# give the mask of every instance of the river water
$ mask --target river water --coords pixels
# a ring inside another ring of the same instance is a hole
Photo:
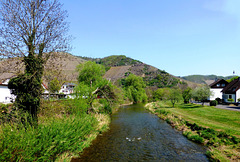
[[[116,113],[112,115],[112,121],[110,125],[110,130],[98,136],[96,140],[94,140],[92,145],[88,148],[86,148],[80,158],[71,161],[192,161],[208,161],[207,157],[203,154],[207,151],[203,146],[199,145],[188,140],[178,131],[174,129],[164,121],[160,119],[156,116],[144,109],[143,105],[138,104],[136,105],[124,106]]]

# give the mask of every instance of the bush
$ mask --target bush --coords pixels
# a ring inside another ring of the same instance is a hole
[[[214,100],[212,101],[210,101],[210,106],[216,106],[218,103],[218,101]]]
[[[221,103],[222,101],[222,99],[218,97],[219,98],[214,99],[218,102],[216,103]]]
[[[230,98],[228,99],[227,100],[227,101],[232,103],[233,101],[234,103],[234,99]]]

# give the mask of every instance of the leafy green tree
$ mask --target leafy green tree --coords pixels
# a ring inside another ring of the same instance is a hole
[[[130,74],[125,80],[125,84],[124,86],[126,94],[130,101],[133,101],[134,103],[145,102],[147,101],[147,96],[144,88],[146,87],[146,86],[142,78],[142,77],[137,76],[133,74]]]
[[[170,94],[169,92],[169,98],[167,98],[171,101],[173,108],[175,105],[175,104],[181,100],[182,100],[182,96],[181,91],[180,89],[169,89]]]
[[[56,77],[54,79],[50,81],[48,88],[49,88],[50,93],[58,93],[61,88],[61,85]]]
[[[182,95],[184,102],[185,103],[189,103],[190,98],[191,100],[192,95],[191,91],[192,93],[192,89],[189,87],[187,88],[183,91]]]
[[[154,92],[154,99],[157,100],[167,100],[169,98],[170,88],[160,88],[155,91]]]
[[[97,64],[94,62],[88,61],[86,62],[77,66],[77,71],[79,72],[78,81],[79,83],[75,90],[78,97],[83,97],[87,98],[89,105],[92,106],[93,100],[97,97],[97,93],[95,92],[99,91],[99,88],[102,87],[107,84],[107,81],[103,79],[103,76],[105,72],[105,69],[103,65]]]
[[[44,69],[44,65],[53,52],[62,51],[67,48],[68,44],[67,43],[68,38],[66,34],[68,30],[68,25],[65,21],[67,14],[66,10],[62,10],[62,5],[56,0],[25,0],[27,1],[19,0],[2,0],[0,3],[0,55],[4,58],[21,57],[25,66],[25,70],[23,74],[18,75],[17,77],[10,80],[9,87],[12,91],[12,94],[16,95],[15,103],[18,108],[29,112],[32,116],[36,124],[37,122],[37,112],[40,106],[41,90],[41,82]]]
[[[203,86],[195,88],[192,92],[192,95],[194,99],[202,102],[202,105],[204,105],[205,100],[206,100],[212,95],[212,91],[211,93],[209,86]]]
[[[105,67],[103,65],[97,64],[94,62],[88,61],[82,64],[80,64],[77,66],[77,70],[79,73],[78,80],[79,84],[80,82],[84,82],[84,84],[89,85],[91,87],[97,84],[97,82],[103,79],[104,78],[102,78],[105,73]]]
[[[103,76],[105,72],[105,68],[103,65],[97,64],[94,62],[88,61],[84,63],[77,66],[77,69],[79,73],[78,81],[79,83],[76,87],[75,89],[76,95],[79,99],[81,98],[85,98],[90,106],[89,110],[87,111],[93,111],[92,106],[94,100],[99,96],[104,98],[107,102],[110,107],[114,104],[113,103],[117,102],[119,96],[115,94],[118,92],[120,93],[115,86],[113,86],[111,82],[103,78]],[[112,111],[107,111],[110,112]]]

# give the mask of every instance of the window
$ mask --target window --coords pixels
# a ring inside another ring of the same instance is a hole
[[[218,87],[220,87],[220,84],[215,85]]]
[[[225,84],[223,82],[222,87],[225,87]]]

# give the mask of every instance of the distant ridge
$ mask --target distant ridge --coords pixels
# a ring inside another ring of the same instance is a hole
[[[236,75],[234,76],[234,75],[223,77],[224,76],[210,75],[190,75],[181,77],[179,77],[185,80],[187,80],[195,83],[204,84],[208,84],[208,85],[215,81],[217,79],[224,79],[226,80],[230,79],[236,76]]]

